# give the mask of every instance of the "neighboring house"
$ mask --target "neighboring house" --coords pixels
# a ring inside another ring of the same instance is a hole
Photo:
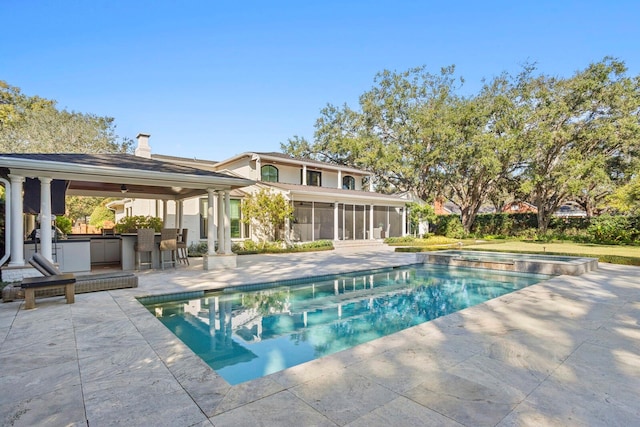
[[[570,201],[564,204],[558,208],[554,214],[555,216],[564,218],[569,217],[586,217],[587,215],[586,211],[579,205],[575,202]]]
[[[586,212],[576,203],[571,201],[562,205],[554,212],[554,216],[563,217],[586,217]],[[519,201],[515,201],[505,205],[501,211],[505,213],[537,213],[538,211],[536,206],[526,202]]]
[[[502,213],[537,213],[538,210],[537,207],[529,203],[522,201],[514,201],[504,205],[502,209]]]
[[[230,215],[232,239],[252,239],[251,227],[242,221],[241,199],[261,188],[267,188],[282,195],[294,205],[294,215],[286,234],[290,241],[306,242],[324,239],[335,240],[364,240],[407,235],[406,203],[416,200],[407,195],[386,195],[374,192],[371,173],[357,169],[308,159],[296,159],[281,153],[267,153],[253,152],[243,153],[219,162],[151,154],[151,158],[168,162],[210,170],[257,181],[255,185],[231,192],[231,210]],[[181,206],[164,205],[158,201],[125,199],[111,203],[109,207],[116,212],[116,221],[124,216],[137,215],[163,216],[164,211],[169,224],[180,224],[189,230],[189,245],[207,239],[207,222],[208,198],[196,198],[183,201]]]

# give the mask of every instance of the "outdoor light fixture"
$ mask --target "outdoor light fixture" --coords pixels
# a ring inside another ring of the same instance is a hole
[[[123,194],[128,192],[128,189],[126,185],[124,184],[122,184],[120,188],[120,190]]]

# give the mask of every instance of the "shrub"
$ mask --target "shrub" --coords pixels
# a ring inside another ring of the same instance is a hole
[[[436,234],[456,239],[462,238],[466,237],[465,236],[464,230],[459,216],[455,215],[443,215],[438,217],[436,228]]]
[[[56,226],[65,234],[70,234],[72,231],[72,220],[64,216],[59,216],[57,217],[56,218]]]
[[[588,235],[592,238],[594,242],[606,244],[611,244],[630,243],[637,242],[638,236],[638,229],[632,230],[632,222],[629,217],[622,216],[603,215],[599,217],[593,218],[587,230]]]
[[[329,250],[333,249],[333,242],[329,240],[320,240],[295,244],[287,247],[283,242],[263,242],[257,243],[251,240],[245,240],[245,241],[234,244],[232,249],[234,253],[241,254],[276,253],[283,253],[300,252],[324,250]]]
[[[116,232],[121,233],[133,233],[137,232],[137,229],[144,228],[151,228],[155,230],[155,232],[160,232],[163,227],[162,221],[160,218],[148,216],[129,216],[127,217],[121,218],[115,226]]]
[[[390,237],[383,240],[387,244],[392,244],[390,245],[399,244],[413,244],[415,243],[417,239],[415,237],[411,236],[406,236],[402,237]]]
[[[207,242],[199,242],[197,243],[191,243],[188,248],[188,256],[198,257],[199,256],[203,256],[207,254],[208,250],[208,246]]]
[[[405,237],[397,237],[389,238],[385,239],[385,243],[391,245],[404,245],[420,247],[421,246],[427,246],[444,245],[453,243],[458,240],[443,236],[436,236],[432,235],[428,237],[421,239],[417,239],[409,236]]]
[[[296,245],[296,248],[300,250],[313,249],[332,249],[334,248],[333,243],[331,240],[316,240],[318,241],[307,242]]]
[[[532,228],[537,228],[537,217],[535,213],[496,213],[492,214],[482,214],[478,215],[472,227],[471,232],[478,236],[495,235],[513,236],[517,235],[523,231]]]

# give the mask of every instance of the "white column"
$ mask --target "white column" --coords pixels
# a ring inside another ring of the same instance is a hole
[[[362,216],[362,239],[366,239],[366,216],[365,218],[366,212],[366,206],[361,206],[363,207]],[[357,212],[355,215],[354,224],[354,229],[356,229],[357,225],[357,221],[356,221],[359,216]],[[358,206],[354,206],[354,211],[356,211]],[[354,239],[356,239],[356,237],[354,234]]]
[[[402,208],[402,235],[403,237],[407,235],[407,208],[405,207]]]
[[[369,190],[370,192],[374,192],[374,186],[373,179],[373,175],[370,175],[369,178]]]
[[[167,208],[168,204],[167,200],[162,200],[162,207],[163,205],[162,212],[162,219],[163,227],[167,228],[166,227],[167,225],[166,220],[167,222]]]
[[[5,235],[4,248],[5,252],[4,256],[0,260],[0,267],[8,259],[11,253],[11,210],[11,187],[10,182],[1,177],[0,178],[0,182],[4,184],[5,192],[5,204],[4,208],[5,222]]]
[[[307,170],[306,165],[303,164],[302,175],[302,185],[307,185]]]
[[[261,162],[260,158],[257,158],[256,161],[256,181],[262,181],[261,176]]]
[[[224,254],[224,249],[225,245],[224,244],[225,234],[224,230],[225,226],[224,213],[224,191],[218,191],[218,201],[217,205],[218,221],[217,233],[218,241],[218,254]]]
[[[370,225],[369,230],[369,236],[370,240],[374,240],[374,205],[372,205],[374,204],[370,205],[369,217],[370,221],[369,220]]]
[[[340,170],[338,170],[338,180],[337,187],[338,189],[342,189],[342,171]]]
[[[230,190],[225,191],[224,208],[224,232],[225,236],[224,243],[225,241],[224,250],[224,254],[232,254],[231,243],[230,216]]]
[[[176,228],[181,229],[183,228],[183,202],[182,200],[178,200],[179,201],[176,201],[177,205],[176,220]]]
[[[51,198],[51,183],[52,179],[47,177],[39,177],[41,194],[40,195],[40,231],[41,253],[46,259],[53,262],[52,251],[52,238],[51,221],[52,217]]]
[[[207,252],[208,255],[215,255],[215,240],[214,233],[215,235],[214,212],[214,189],[207,189],[208,198],[207,217],[207,243],[208,247]]]
[[[334,240],[339,240],[339,203],[335,201],[334,206]]]
[[[8,176],[11,181],[11,224],[8,225],[11,229],[11,257],[10,266],[24,266],[24,239],[23,216],[23,185],[25,177],[9,174]]]
[[[315,202],[312,201],[311,204],[311,241],[315,241]]]
[[[356,205],[352,205],[352,240],[355,240],[356,236]]]

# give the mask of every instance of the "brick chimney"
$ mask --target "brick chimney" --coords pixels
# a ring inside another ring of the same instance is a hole
[[[440,196],[437,196],[434,202],[434,210],[436,215],[443,215],[447,214],[446,210],[444,207],[444,198]]]
[[[139,133],[136,138],[138,142],[137,148],[135,150],[134,154],[140,157],[151,158],[151,148],[149,145],[149,140],[150,134]]]

